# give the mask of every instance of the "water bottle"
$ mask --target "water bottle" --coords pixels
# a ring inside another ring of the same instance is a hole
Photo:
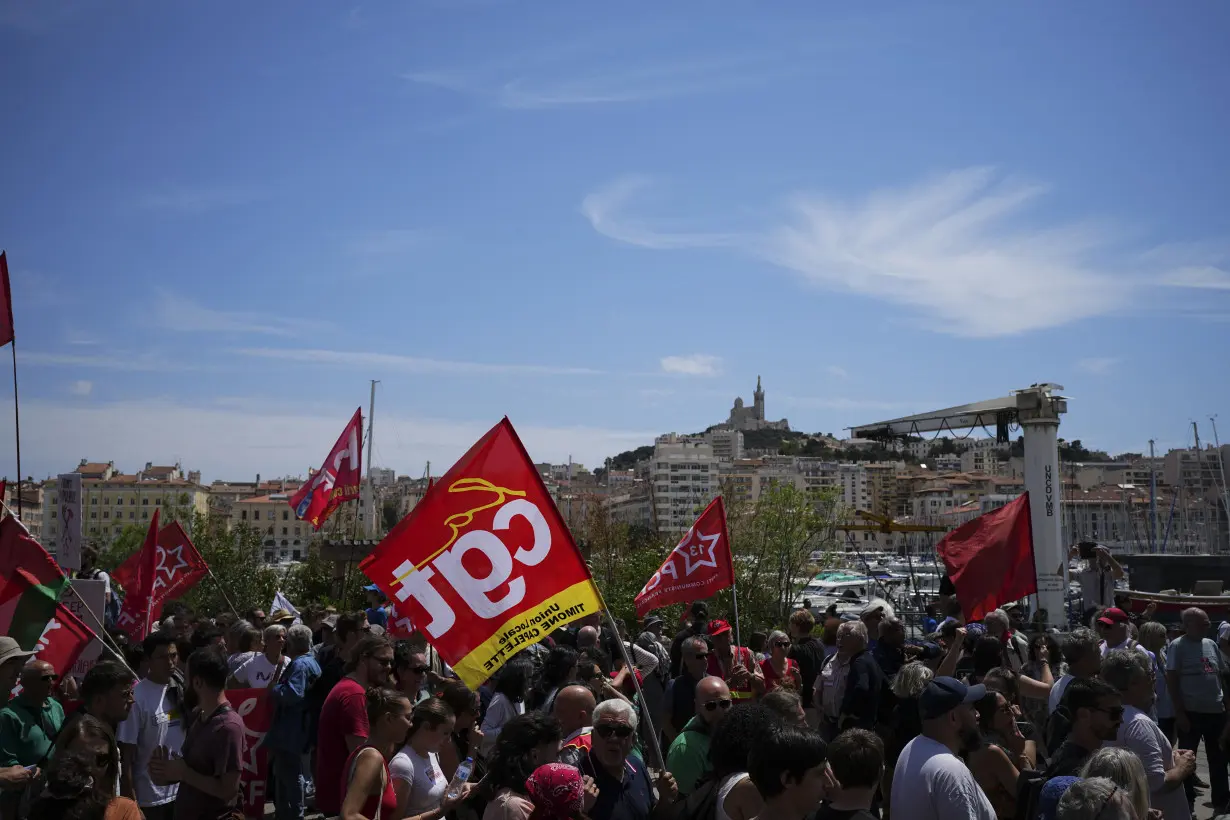
[[[473,757],[467,757],[458,767],[446,790],[446,796],[450,799],[455,799],[459,796],[463,786],[468,781],[473,769]]]

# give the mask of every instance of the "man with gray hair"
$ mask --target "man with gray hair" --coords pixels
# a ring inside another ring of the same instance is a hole
[[[287,629],[283,626],[274,623],[263,630],[263,652],[256,654],[236,670],[232,676],[232,685],[239,688],[265,688],[279,676],[289,661],[283,651],[286,641]]]
[[[868,632],[864,621],[849,621],[841,624],[837,632],[837,652],[826,659],[817,678],[814,702],[819,704],[822,716],[821,731],[830,741],[847,728],[874,729],[878,721],[882,690],[885,678],[883,672],[868,648]]]
[[[1007,666],[1019,674],[1022,667],[1029,659],[1029,645],[1027,640],[1019,633],[1012,631],[1010,617],[1003,609],[996,609],[986,615],[983,620],[988,635],[1001,641],[1005,661]]]
[[[1127,750],[1139,758],[1144,768],[1150,793],[1150,806],[1162,812],[1165,820],[1190,820],[1190,807],[1182,786],[1184,780],[1196,770],[1195,754],[1188,750],[1174,750],[1165,735],[1148,714],[1155,700],[1152,661],[1134,649],[1117,649],[1109,652],[1102,661],[1101,678],[1121,693],[1124,706],[1124,715],[1114,745]]]
[[[314,741],[312,731],[313,721],[307,705],[307,693],[320,677],[321,669],[312,652],[312,633],[309,627],[299,623],[284,631],[288,662],[269,690],[274,706],[274,714],[263,744],[270,750],[270,763],[275,785],[275,820],[300,820],[304,817],[306,769],[303,764],[304,754]]]

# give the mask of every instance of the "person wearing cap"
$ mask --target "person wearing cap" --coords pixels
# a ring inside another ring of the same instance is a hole
[[[683,653],[682,649],[684,641],[689,638],[699,636],[707,639],[708,631],[708,606],[703,600],[692,603],[690,608],[691,622],[675,635],[670,648],[670,675],[672,679],[678,677],[681,673]]]
[[[952,677],[935,677],[925,688],[919,698],[919,710],[922,728],[921,734],[909,742],[902,751],[893,773],[891,792],[891,816],[913,820],[996,820],[995,809],[960,756],[979,746],[980,736],[975,704],[987,695],[983,685],[968,686]]]
[[[764,694],[765,690],[764,676],[750,649],[733,645],[733,631],[731,625],[723,620],[718,619],[709,622],[708,632],[712,640],[713,651],[708,660],[708,674],[725,680],[730,688],[732,698],[737,702],[750,700]]]
[[[287,609],[279,608],[271,612],[268,619],[268,623],[282,626],[288,628],[294,623],[295,615]]]
[[[1138,643],[1131,636],[1131,619],[1125,611],[1115,606],[1104,610],[1100,613],[1096,621],[1098,630],[1103,640],[1100,647],[1101,654],[1104,658],[1108,652],[1119,649],[1134,649],[1148,655],[1152,659],[1154,655]]]
[[[24,651],[14,638],[7,636],[0,636],[0,692],[8,693],[14,688],[22,669],[35,653],[31,651]]]
[[[1184,610],[1181,616],[1184,634],[1169,645],[1166,658],[1167,680],[1174,709],[1180,747],[1198,752],[1201,740],[1205,743],[1213,805],[1218,809],[1225,808],[1230,800],[1230,779],[1228,775],[1226,757],[1220,741],[1226,728],[1226,713],[1230,703],[1230,694],[1223,685],[1223,676],[1230,674],[1230,664],[1215,642],[1207,636],[1211,620],[1203,610],[1194,607]],[[1189,784],[1189,799],[1194,796]]]
[[[364,587],[369,605],[366,612],[369,625],[387,628],[388,614],[386,607],[387,600],[376,584],[371,584]]]

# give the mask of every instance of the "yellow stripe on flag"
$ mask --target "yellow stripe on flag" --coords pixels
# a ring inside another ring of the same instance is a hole
[[[601,611],[600,596],[593,582],[587,579],[563,590],[537,606],[521,612],[501,625],[488,640],[478,646],[453,667],[459,678],[470,688],[475,690],[506,662],[532,644],[547,636],[556,629],[580,618]]]

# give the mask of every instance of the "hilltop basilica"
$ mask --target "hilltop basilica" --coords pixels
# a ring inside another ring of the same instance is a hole
[[[760,377],[758,376],[752,408],[745,407],[743,399],[739,397],[735,398],[729,417],[724,426],[740,431],[772,429],[789,431],[789,425],[785,418],[778,421],[765,421],[765,394],[762,388]]]

